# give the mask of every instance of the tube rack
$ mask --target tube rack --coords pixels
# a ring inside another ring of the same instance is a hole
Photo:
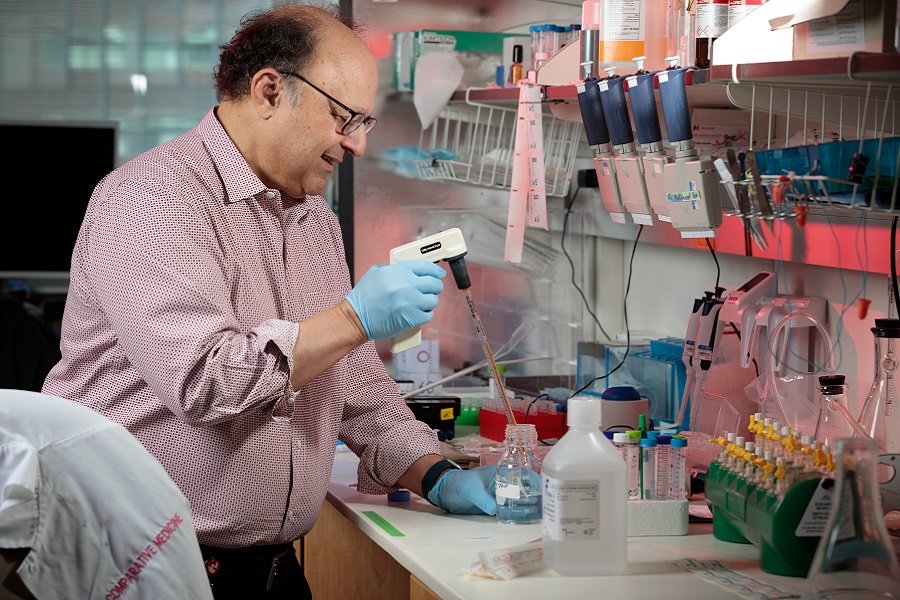
[[[763,571],[773,574],[800,577],[806,577],[821,536],[799,536],[795,533],[820,482],[819,478],[802,480],[789,487],[781,498],[742,477],[721,467],[717,461],[710,465],[706,475],[705,495],[713,513],[713,534],[716,539],[737,543],[751,543],[758,547],[760,552],[760,565]]]

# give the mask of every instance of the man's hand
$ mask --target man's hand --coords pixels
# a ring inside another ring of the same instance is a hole
[[[355,287],[345,296],[359,318],[369,340],[374,340],[390,338],[410,328],[427,323],[433,318],[433,310],[438,304],[438,295],[443,289],[442,277],[446,276],[446,271],[437,265],[424,259],[416,259],[390,265],[386,264],[376,265],[370,268]]]
[[[495,486],[496,470],[496,464],[467,470],[452,469],[445,472],[428,494],[428,500],[441,509],[451,513],[472,515],[483,514],[492,515],[496,514]]]

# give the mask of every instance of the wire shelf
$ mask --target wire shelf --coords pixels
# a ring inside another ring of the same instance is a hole
[[[381,155],[381,166],[405,177],[429,180],[445,180],[492,188],[510,189],[514,157],[517,108],[487,104],[471,100],[467,89],[465,102],[451,102],[443,109],[434,124],[420,133],[418,146],[391,150]],[[542,113],[543,147],[545,171],[545,192],[547,196],[565,196],[568,192],[583,128],[580,123],[556,118],[546,108]]]
[[[734,105],[751,110],[751,137],[755,119],[769,120],[767,140],[750,140],[750,147],[755,148],[755,160],[759,165],[757,181],[752,176],[738,181],[722,181],[732,198],[741,198],[744,202],[724,214],[754,220],[787,220],[803,215],[811,207],[864,211],[894,215],[900,213],[897,190],[900,179],[900,138],[898,134],[900,106],[896,85],[867,83],[854,87],[836,86],[814,89],[752,84],[728,84],[728,95]],[[772,134],[775,115],[785,118],[784,139],[777,139]]]

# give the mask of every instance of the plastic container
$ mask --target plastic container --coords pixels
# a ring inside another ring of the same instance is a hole
[[[672,464],[671,463],[671,436],[662,434],[656,437],[657,445],[657,466],[656,489],[656,500],[665,500],[669,499],[669,490],[671,483]]]
[[[627,69],[634,69],[634,56],[646,56],[645,69],[652,71],[665,68],[666,44],[666,3],[660,0],[642,0],[624,3],[613,0],[585,0],[582,7],[582,30],[593,30],[598,32],[597,47],[597,58],[601,68],[610,66]]]
[[[645,438],[640,440],[640,445],[642,454],[641,463],[641,479],[642,499],[647,500],[655,500],[659,499],[657,495],[657,455],[658,447],[656,439],[650,438]]]
[[[599,430],[600,418],[600,399],[576,396],[568,401],[568,431],[545,457],[542,468],[543,490],[542,546],[544,562],[559,574],[566,576],[592,576],[622,574],[627,566],[627,477],[625,464],[615,447]]]
[[[683,500],[686,496],[686,464],[685,457],[687,442],[687,438],[676,438],[671,439],[670,450],[670,462],[671,468],[669,476],[669,487],[667,495],[667,499],[672,500]]]
[[[549,440],[559,438],[563,435],[565,414],[561,413],[553,414],[538,414],[531,412],[526,416],[525,412],[514,409],[513,413],[517,423],[527,423],[536,425],[539,440]],[[481,436],[496,441],[503,441],[505,437],[505,428],[509,421],[505,412],[480,408],[478,414],[478,418]]]

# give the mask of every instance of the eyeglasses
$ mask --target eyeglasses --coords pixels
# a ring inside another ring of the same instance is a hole
[[[350,113],[345,119],[339,132],[343,135],[348,135],[352,133],[361,126],[364,126],[364,130],[367,134],[377,123],[377,118],[371,116],[367,116],[354,110],[337,100],[329,94],[300,75],[293,72],[279,72],[285,76],[292,76],[297,78],[308,85],[344,110]]]

